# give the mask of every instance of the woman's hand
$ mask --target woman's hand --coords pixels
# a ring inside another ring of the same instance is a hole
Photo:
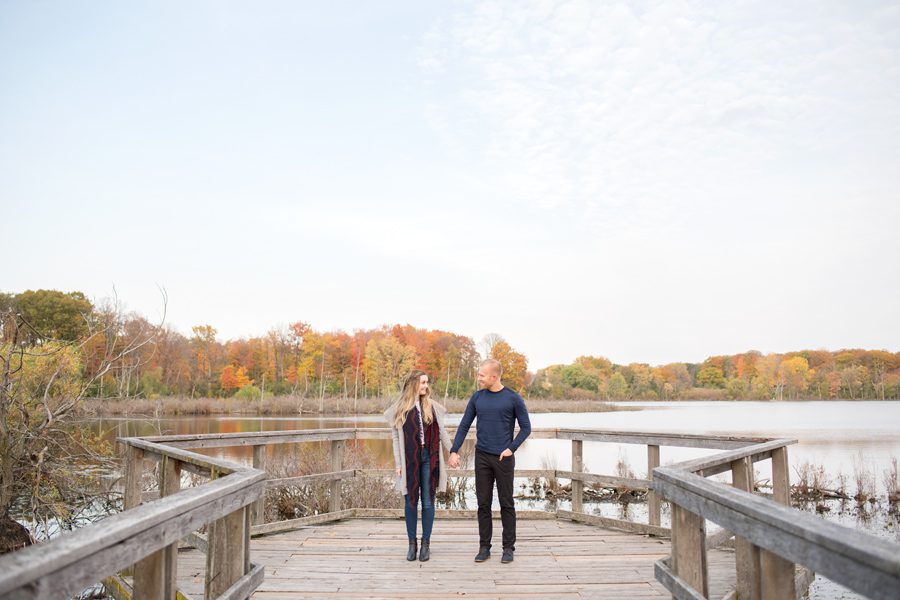
[[[401,476],[401,468],[396,468],[395,470],[395,474],[397,477]]]

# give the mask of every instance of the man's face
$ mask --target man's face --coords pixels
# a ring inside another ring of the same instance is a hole
[[[477,380],[481,389],[487,389],[494,385],[499,377],[490,365],[482,365],[477,372]]]

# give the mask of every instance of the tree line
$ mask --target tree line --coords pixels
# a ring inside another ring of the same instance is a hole
[[[441,397],[467,397],[475,388],[475,376],[481,359],[489,356],[502,361],[509,386],[522,390],[527,380],[527,359],[496,333],[485,337],[480,350],[471,337],[439,330],[429,330],[401,324],[352,331],[318,331],[302,320],[272,328],[263,336],[220,341],[216,328],[210,324],[193,325],[189,337],[164,324],[152,324],[140,314],[121,314],[114,302],[105,302],[95,306],[83,293],[48,290],[27,291],[17,294],[0,294],[0,312],[18,316],[27,327],[19,327],[18,344],[34,347],[63,346],[68,365],[59,382],[72,380],[80,369],[96,373],[94,366],[118,346],[126,347],[149,334],[152,340],[110,364],[108,370],[93,381],[85,396],[118,398],[176,396],[257,398],[264,394],[316,397],[339,396],[361,398],[391,395],[397,391],[400,379],[415,367],[432,374],[434,395]],[[92,323],[114,321],[114,326],[99,331]]]
[[[603,357],[584,356],[567,365],[555,365],[538,371],[528,387],[530,393],[538,396],[572,398],[597,398],[609,400],[675,400],[688,399],[733,400],[751,399],[764,400],[836,399],[854,400],[871,399],[900,399],[900,354],[881,350],[844,349],[839,351],[813,350],[764,354],[754,350],[734,355],[712,356],[701,363],[674,363],[656,366],[639,363],[618,365]]]
[[[701,363],[675,363],[653,366],[643,363],[620,365],[600,356],[583,356],[566,365],[555,365],[529,373],[527,359],[498,334],[490,334],[478,343],[466,335],[399,324],[352,331],[318,331],[306,322],[298,321],[271,328],[265,335],[222,341],[213,325],[195,325],[187,336],[164,324],[152,324],[140,314],[122,314],[114,302],[104,301],[95,306],[82,292],[31,290],[16,294],[0,294],[0,313],[18,315],[27,326],[19,329],[18,344],[36,347],[60,346],[66,359],[54,385],[71,385],[80,372],[97,373],[97,366],[121,348],[128,348],[147,337],[149,341],[110,362],[105,372],[91,380],[85,396],[122,398],[174,396],[259,398],[261,394],[362,398],[395,394],[399,379],[414,367],[430,372],[437,397],[468,397],[476,387],[475,374],[482,358],[496,357],[504,366],[504,383],[526,395],[552,398],[609,400],[750,399],[900,399],[900,354],[881,350],[846,349],[837,351],[813,350],[768,354],[752,351],[734,355],[712,356]]]

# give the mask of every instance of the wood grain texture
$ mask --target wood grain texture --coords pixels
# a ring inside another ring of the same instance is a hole
[[[290,532],[254,538],[250,544],[254,563],[265,566],[265,577],[252,599],[294,598],[475,598],[544,600],[548,598],[635,600],[668,598],[671,594],[655,579],[654,562],[670,554],[670,543],[666,540],[562,520],[520,519],[517,525],[517,548],[513,564],[500,564],[499,551],[484,563],[477,564],[472,561],[478,549],[477,519],[436,519],[431,544],[431,560],[425,563],[405,561],[407,542],[403,519],[351,519],[305,527]],[[733,586],[734,553],[716,550],[709,555],[711,597],[720,598]],[[193,595],[202,595],[203,555],[193,550],[180,552],[179,587]],[[495,548],[499,549],[501,526],[495,522]]]

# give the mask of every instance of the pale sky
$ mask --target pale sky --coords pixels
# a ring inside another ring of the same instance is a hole
[[[169,292],[168,323],[187,335],[194,324],[211,323],[223,339],[262,334],[275,325],[304,320],[319,330],[367,328],[396,323],[448,330],[475,338],[497,331],[528,357],[531,370],[594,353],[621,362],[699,361],[716,353],[850,347],[900,349],[900,5],[896,2],[351,2],[44,2],[7,0],[0,7],[0,292],[42,288],[83,291],[96,300],[116,291],[127,306],[154,320],[161,307],[158,285]]]

